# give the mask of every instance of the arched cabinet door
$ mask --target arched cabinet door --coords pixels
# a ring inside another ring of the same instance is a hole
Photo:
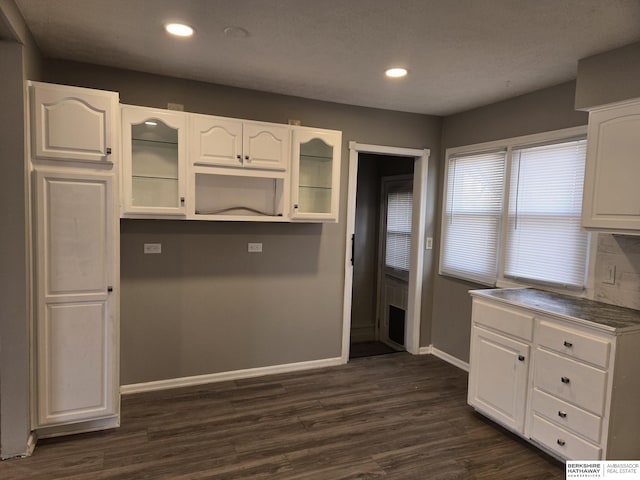
[[[338,222],[340,179],[340,166],[342,142],[342,135],[340,131],[323,130],[304,127],[295,127],[293,131],[292,166],[292,197],[291,219],[295,221],[328,222]]]
[[[118,93],[81,88],[31,82],[31,107],[32,157],[37,160],[60,160],[86,162],[97,164],[109,164],[113,162],[112,157],[118,148],[116,131],[117,127]]]
[[[183,112],[171,111],[126,105],[122,107],[122,142],[123,146],[122,191],[123,215],[132,217],[139,216],[151,217],[184,216],[186,212],[186,117]]]

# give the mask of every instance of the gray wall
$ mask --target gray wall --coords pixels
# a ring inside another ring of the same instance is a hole
[[[574,111],[575,83],[570,82],[462,113],[446,117],[443,124],[442,157],[446,148],[471,144],[566,128],[586,124],[588,120],[587,113]],[[432,343],[434,347],[464,361],[468,361],[469,355],[471,304],[468,290],[482,286],[435,274],[433,300],[433,312]],[[444,169],[440,171],[438,191],[442,192],[444,177]],[[438,219],[438,239],[440,234],[440,219]],[[438,213],[441,207],[441,200],[439,196]],[[437,246],[439,252],[439,240]]]
[[[437,168],[441,120],[433,117],[341,105],[76,63],[50,60],[45,64],[45,81],[119,91],[122,103],[165,108],[168,102],[184,104],[186,111],[283,123],[297,118],[305,125],[343,130],[340,223],[319,225],[123,220],[121,232],[121,382],[127,384],[248,368],[336,357],[341,354],[341,340],[345,247],[346,194],[349,141],[372,144],[432,149],[432,169]],[[144,256],[141,251],[145,242],[163,243],[163,255]],[[248,255],[246,242],[263,242],[265,253]],[[434,189],[429,192],[429,204],[435,203],[437,196]],[[431,312],[430,299],[425,299],[427,318]]]
[[[629,99],[640,97],[640,41],[627,46],[580,60],[578,64],[578,73],[576,86],[575,109],[582,109]]]
[[[0,133],[0,157],[3,167],[2,175],[3,183],[0,189],[0,223],[2,227],[2,247],[0,251],[0,428],[0,458],[8,458],[26,453],[30,427],[29,416],[29,326],[28,262],[26,218],[26,194],[24,118],[24,77],[38,78],[39,54],[25,27],[17,9],[12,1],[0,0],[0,19],[4,39],[12,35],[13,39],[0,42]]]

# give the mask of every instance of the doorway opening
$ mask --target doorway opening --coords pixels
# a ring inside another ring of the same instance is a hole
[[[349,180],[347,224],[347,256],[345,264],[345,290],[343,320],[342,358],[345,363],[351,358],[405,350],[414,354],[419,353],[420,314],[424,234],[424,220],[429,150],[422,150],[359,144],[350,141]]]

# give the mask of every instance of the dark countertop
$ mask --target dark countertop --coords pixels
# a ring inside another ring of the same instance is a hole
[[[474,296],[491,298],[508,304],[530,308],[540,312],[552,314],[582,323],[593,324],[599,328],[615,333],[627,332],[640,329],[640,310],[636,310],[607,304],[583,298],[569,296],[528,288],[510,288],[506,289],[496,289],[474,290],[469,292]]]

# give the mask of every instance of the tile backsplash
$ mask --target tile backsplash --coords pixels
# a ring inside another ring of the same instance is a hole
[[[595,273],[594,299],[602,302],[640,310],[640,236],[630,236],[606,234],[598,234]],[[615,267],[615,284],[606,283],[609,276],[610,265]]]

